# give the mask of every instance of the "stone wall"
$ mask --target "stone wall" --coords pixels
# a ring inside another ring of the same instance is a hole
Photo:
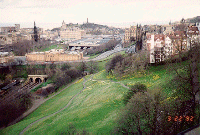
[[[29,61],[45,61],[45,54],[43,53],[44,54],[38,53],[32,53],[24,55],[26,56],[26,60]]]

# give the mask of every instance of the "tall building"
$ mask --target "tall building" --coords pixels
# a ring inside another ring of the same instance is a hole
[[[63,21],[65,20],[63,20],[61,28],[61,30],[65,30],[66,28],[66,23]]]
[[[15,24],[15,28],[16,32],[19,32],[20,30],[20,24]]]
[[[172,41],[169,35],[157,34],[149,34],[151,33],[147,34],[147,40],[146,42],[147,46],[147,50],[148,50],[150,55],[149,57],[149,61],[150,63],[154,63],[163,61],[173,54],[173,46]]]
[[[64,21],[63,22],[61,28],[60,34],[60,38],[64,40],[73,40],[82,39],[80,38],[86,34],[85,31],[80,29],[76,26],[71,25],[67,27]]]
[[[131,26],[130,28],[125,30],[124,41],[126,43],[131,41],[132,40],[136,40],[136,28],[137,30],[136,26]]]

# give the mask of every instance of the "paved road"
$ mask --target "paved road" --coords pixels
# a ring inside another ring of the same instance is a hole
[[[95,58],[94,58],[90,60],[97,61],[103,59],[104,59],[109,56],[115,53],[120,52],[125,50],[122,48],[116,48],[116,49],[109,51],[107,51],[103,53]]]

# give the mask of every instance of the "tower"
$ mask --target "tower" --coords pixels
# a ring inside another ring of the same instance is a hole
[[[38,37],[37,28],[34,20],[34,39],[37,43],[38,39]]]
[[[88,17],[87,19],[87,24],[88,22]]]
[[[66,29],[66,23],[63,21],[65,20],[63,20],[61,28],[64,29]]]
[[[20,24],[15,24],[15,29],[17,33],[20,29]]]

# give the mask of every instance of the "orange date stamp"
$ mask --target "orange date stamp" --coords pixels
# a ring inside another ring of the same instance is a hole
[[[194,118],[194,116],[177,116],[171,117],[173,116],[168,116],[167,121],[170,122],[170,121],[173,122],[179,121],[179,122],[183,121],[192,122]]]

